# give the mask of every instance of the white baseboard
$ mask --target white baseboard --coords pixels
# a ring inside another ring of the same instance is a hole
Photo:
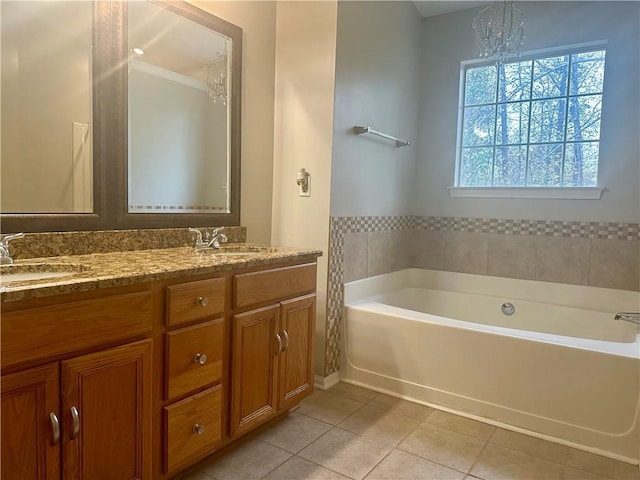
[[[319,375],[315,375],[314,380],[314,384],[316,389],[322,390],[326,390],[340,382],[340,376],[338,371],[336,371],[329,375],[330,376],[323,377]]]

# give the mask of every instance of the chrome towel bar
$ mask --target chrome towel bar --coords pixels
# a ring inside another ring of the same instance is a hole
[[[358,134],[369,133],[390,140],[394,141],[397,147],[409,146],[411,144],[410,141],[400,139],[396,137],[375,130],[368,126],[364,127],[365,126],[354,126],[353,130],[355,134],[360,135]]]

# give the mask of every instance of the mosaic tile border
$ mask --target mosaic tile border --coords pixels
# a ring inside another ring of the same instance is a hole
[[[343,288],[344,278],[343,262],[344,258],[344,233],[370,232],[377,231],[416,229],[416,216],[358,216],[356,217],[331,217],[330,224],[329,269],[327,293],[327,318],[325,356],[325,377],[338,370],[341,338],[342,313],[344,300],[344,292]]]
[[[640,239],[640,223],[616,223],[565,221],[513,219],[474,218],[458,217],[415,217],[416,228],[439,231],[454,231],[482,233],[563,237],[572,238],[607,239],[632,240]]]
[[[502,219],[455,217],[385,216],[356,216],[352,217],[330,217],[329,273],[328,278],[326,347],[325,352],[325,377],[339,370],[340,341],[344,296],[343,288],[344,272],[343,266],[344,256],[344,233],[371,232],[375,231],[415,229],[441,231],[477,232],[495,234],[545,236],[576,238],[622,240],[640,240],[640,223],[615,223],[513,219]]]

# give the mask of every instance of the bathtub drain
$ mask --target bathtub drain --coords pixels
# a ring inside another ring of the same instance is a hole
[[[502,303],[501,309],[503,314],[509,316],[513,315],[515,312],[515,306],[511,303]]]

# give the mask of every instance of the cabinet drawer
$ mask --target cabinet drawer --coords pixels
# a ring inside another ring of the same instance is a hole
[[[166,399],[174,398],[206,385],[220,382],[222,374],[222,357],[224,330],[224,322],[222,317],[217,320],[171,332],[166,334],[167,378]]]
[[[316,287],[316,264],[312,263],[248,273],[234,276],[235,295],[234,300],[234,308],[242,308],[313,292]]]
[[[224,311],[226,286],[225,277],[180,284],[167,287],[167,314],[166,321],[169,326],[182,324],[210,316],[221,315]]]
[[[222,390],[220,385],[164,408],[165,430],[165,448],[164,465],[165,473],[177,470],[211,453],[221,444],[222,434]],[[202,431],[198,434],[198,427],[203,427]]]
[[[43,307],[16,311],[2,314],[1,322],[2,328],[1,348],[2,352],[2,367],[55,356],[142,335],[151,331],[151,296],[149,292],[137,292]]]

